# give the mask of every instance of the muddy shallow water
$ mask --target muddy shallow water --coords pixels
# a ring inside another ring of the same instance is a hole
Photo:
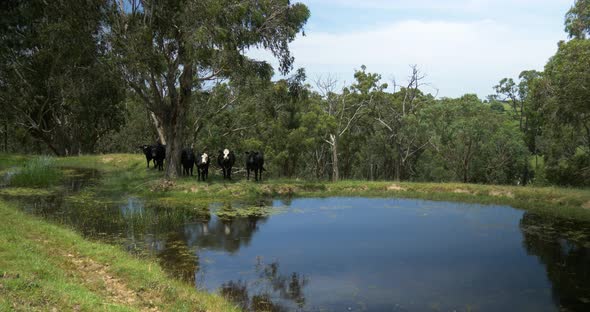
[[[132,253],[156,256],[170,274],[195,284],[197,288],[220,292],[247,310],[290,311],[590,311],[590,224],[546,218],[507,207],[404,199],[344,198],[277,200],[260,200],[255,205],[275,207],[278,213],[263,217],[216,216],[215,212],[238,210],[253,203],[222,203],[177,207],[161,207],[137,198],[126,198],[118,203],[77,203],[66,201],[63,196],[38,196],[17,198],[25,211],[70,225],[87,237],[121,245]]]

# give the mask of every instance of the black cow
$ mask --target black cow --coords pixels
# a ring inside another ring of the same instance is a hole
[[[217,160],[218,165],[222,168],[223,174],[224,179],[227,179],[231,180],[231,171],[233,166],[235,162],[235,155],[232,150],[231,152],[229,149],[225,149],[222,151],[220,150],[218,155]]]
[[[164,170],[163,169],[164,161],[166,157],[166,146],[159,143],[155,146],[153,146],[151,150],[152,154],[152,159],[153,157],[155,167],[160,171]]]
[[[264,170],[265,170],[263,166],[264,162],[264,158],[263,154],[258,152],[250,151],[251,152],[246,152],[246,160],[247,178],[249,181],[250,171],[254,171],[255,175],[255,181],[262,180],[262,174]]]
[[[192,149],[193,148],[183,148],[181,152],[181,161],[183,168],[183,175],[188,175],[192,176],[193,174],[193,169],[195,162],[195,154]]]
[[[146,157],[147,164],[147,168],[149,168],[150,161],[153,159],[152,154],[152,150],[153,146],[149,145],[143,145],[138,147],[141,149]],[[154,166],[155,168],[155,164],[154,162]]]
[[[198,177],[198,181],[203,180],[201,181],[205,181],[208,177],[208,170],[210,163],[210,159],[207,153],[203,152],[197,156],[197,159],[195,160],[197,169]]]

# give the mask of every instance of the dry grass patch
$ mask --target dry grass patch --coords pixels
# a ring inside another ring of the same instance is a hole
[[[114,157],[112,156],[105,156],[101,158],[101,162],[104,163],[108,164],[109,163],[113,161],[114,159]]]
[[[174,189],[176,185],[177,184],[173,181],[167,180],[162,180],[162,181],[158,183],[153,185],[150,189],[153,192],[166,192]]]
[[[490,196],[499,197],[503,197],[514,198],[514,194],[513,193],[509,191],[496,190],[492,190],[488,193]]]
[[[388,186],[385,188],[389,191],[405,191],[408,189],[397,184],[392,184]]]
[[[279,186],[276,190],[277,193],[281,195],[291,195],[295,194],[298,190],[296,187],[290,186]]]

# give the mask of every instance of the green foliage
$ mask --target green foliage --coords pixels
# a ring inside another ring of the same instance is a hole
[[[522,170],[527,161],[527,151],[521,134],[516,126],[509,121],[506,115],[496,112],[484,104],[474,95],[466,95],[459,99],[444,99],[432,107],[428,111],[435,135],[432,137],[433,152],[428,154],[429,158],[421,159],[421,161],[432,161],[439,166],[428,164],[420,164],[423,179],[433,178],[439,181],[443,177],[453,176],[452,180],[466,182],[505,184],[512,184],[520,181]],[[435,169],[436,174],[424,171]]]
[[[54,185],[61,179],[62,175],[61,171],[57,168],[53,159],[48,157],[37,157],[28,161],[21,167],[17,167],[13,175],[9,179],[10,185],[18,187],[48,187]]]
[[[590,152],[590,107],[587,100],[590,96],[588,89],[590,85],[590,41],[582,39],[574,39],[559,44],[559,50],[548,62],[542,77],[534,81],[531,87],[530,104],[537,108],[538,114],[536,118],[540,121],[541,136],[536,137],[538,147],[545,159],[544,178],[550,182],[565,185],[590,185],[590,168],[589,164]]]
[[[4,1],[0,16],[0,47],[0,78],[3,86],[0,90],[0,98],[8,107],[3,112],[10,112],[9,117],[27,131],[30,136],[46,145],[49,150],[57,155],[94,152],[95,145],[106,133],[118,130],[123,121],[121,102],[124,96],[124,85],[118,72],[113,66],[102,32],[105,20],[106,2],[101,0],[63,0],[47,2],[48,1]]]
[[[74,0],[45,1],[4,1],[0,15],[0,61],[1,101],[11,106],[0,118],[0,135],[4,135],[6,149],[30,153],[46,153],[139,152],[137,145],[154,143],[158,139],[171,139],[167,177],[171,177],[179,158],[178,148],[193,146],[196,152],[207,152],[211,155],[224,148],[231,148],[237,155],[236,171],[241,172],[244,166],[244,152],[254,150],[264,152],[266,177],[292,177],[308,179],[340,179],[446,181],[513,184],[520,183],[590,185],[590,107],[587,100],[590,96],[590,44],[588,39],[590,0],[578,0],[566,15],[565,28],[574,39],[560,43],[558,52],[548,62],[543,73],[526,69],[516,78],[502,78],[484,104],[473,95],[440,99],[425,92],[424,75],[413,65],[407,81],[386,84],[379,73],[370,72],[363,64],[354,74],[352,84],[342,85],[333,79],[317,79],[311,87],[302,67],[286,78],[272,81],[273,69],[268,63],[250,59],[242,54],[246,48],[259,47],[269,50],[279,61],[279,71],[285,75],[294,63],[288,45],[302,29],[310,15],[306,5],[283,0],[247,1],[126,1]],[[529,165],[530,156],[544,159],[538,167]]]
[[[103,153],[126,152],[125,153],[141,152],[138,146],[146,144],[154,144],[158,138],[148,112],[143,104],[136,98],[130,96],[126,98],[125,107],[125,113],[120,112],[125,119],[124,124],[119,131],[114,131],[105,135],[98,143],[96,148],[96,152]]]
[[[237,2],[228,0],[177,1],[130,1],[128,7],[115,1],[112,7],[109,36],[117,62],[129,86],[155,118],[161,142],[167,143],[166,178],[174,178],[180,174],[180,150],[186,142],[188,115],[192,104],[197,104],[197,116],[194,122],[194,138],[201,128],[200,117],[220,113],[207,110],[209,98],[203,94],[216,87],[221,80],[229,80],[236,83],[244,83],[245,77],[270,78],[271,69],[270,65],[245,57],[243,51],[254,47],[263,48],[270,51],[279,61],[279,71],[285,74],[289,72],[294,61],[287,44],[293,41],[309,17],[309,10],[305,5],[282,0],[248,1]],[[224,102],[220,107],[227,108]]]
[[[581,39],[586,39],[586,37],[590,32],[590,1],[586,0],[576,0],[574,4],[566,14],[565,26],[565,30],[569,36]]]

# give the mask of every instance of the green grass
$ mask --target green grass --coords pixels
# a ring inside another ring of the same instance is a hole
[[[238,309],[217,295],[199,292],[189,285],[168,277],[157,263],[135,258],[119,248],[114,246],[87,241],[72,231],[46,222],[18,211],[15,207],[0,201],[0,219],[4,220],[0,232],[0,311],[50,311],[54,308],[58,311],[133,311],[153,309],[163,311],[237,311]]]
[[[144,156],[140,154],[111,154],[101,155],[57,158],[55,164],[59,166],[97,169],[103,174],[98,184],[72,196],[72,200],[101,200],[117,198],[126,195],[136,196],[146,198],[158,203],[172,206],[177,205],[182,206],[204,204],[212,201],[247,200],[265,197],[316,197],[341,196],[397,197],[435,200],[507,205],[552,216],[590,221],[590,190],[584,189],[554,187],[486,185],[455,183],[427,183],[376,181],[342,181],[338,182],[310,181],[290,179],[270,179],[258,184],[236,175],[234,182],[223,181],[215,170],[210,170],[210,182],[197,182],[195,177],[182,177],[170,184],[163,180],[163,172],[151,169],[146,169]],[[22,160],[23,156],[13,156]],[[0,157],[6,159],[6,154]]]
[[[89,242],[71,231],[17,211],[15,207],[0,201],[0,219],[5,220],[0,230],[0,310],[50,310],[54,307],[58,310],[101,310],[124,311],[156,308],[160,310],[188,310],[231,311],[235,308],[216,295],[197,292],[190,285],[169,278],[158,264],[149,260],[140,260],[115,246]],[[247,203],[261,198],[282,197],[316,197],[339,196],[395,197],[507,205],[535,212],[546,217],[556,217],[590,221],[590,190],[554,187],[481,185],[456,183],[420,183],[381,181],[352,181],[328,182],[287,179],[273,179],[258,183],[236,176],[236,181],[223,181],[215,170],[210,170],[210,182],[197,182],[195,177],[183,177],[171,183],[163,180],[163,172],[145,168],[145,158],[139,154],[111,154],[103,155],[56,158],[48,166],[52,168],[82,168],[99,170],[100,176],[97,183],[77,193],[69,194],[67,200],[88,204],[88,209],[92,209],[90,204],[120,200],[129,196],[144,198],[153,204],[164,204],[179,213],[170,213],[170,221],[198,214],[194,207],[207,207],[208,203],[238,200]],[[0,194],[12,197],[34,195],[40,192],[51,193],[58,187],[33,188],[26,182],[26,186],[0,189]],[[0,170],[11,170],[16,166],[25,167],[39,159],[18,155],[0,155]],[[254,206],[240,210],[223,207],[217,212],[223,218],[233,218],[244,213],[267,214],[266,209]],[[71,174],[68,169],[59,169],[65,180]],[[112,276],[119,282],[114,284],[104,277]],[[125,301],[126,297],[133,297],[133,301]],[[140,216],[149,220],[149,214]],[[190,207],[189,212],[180,207]],[[146,220],[136,220],[139,225]],[[32,168],[42,168],[36,164]]]
[[[26,161],[22,166],[14,167],[14,172],[9,180],[10,186],[21,187],[36,187],[38,188],[49,187],[57,184],[62,176],[62,172],[56,167],[53,159],[49,157],[37,157]]]
[[[26,160],[30,158],[29,156],[21,155],[10,154],[0,153],[0,173],[10,168],[15,166],[22,165]]]
[[[145,168],[145,161],[142,154],[112,154],[105,155],[58,158],[56,163],[62,166],[99,169],[103,174],[101,182],[76,196],[112,198],[123,194],[141,197],[166,205],[192,205],[214,201],[245,200],[267,197],[316,197],[339,196],[396,197],[475,203],[507,205],[551,216],[584,220],[590,221],[590,190],[584,189],[552,187],[488,185],[453,183],[426,183],[379,181],[341,181],[336,183],[321,181],[310,181],[290,179],[270,179],[258,184],[236,175],[234,182],[223,181],[215,170],[210,170],[210,182],[197,182],[195,177],[182,177],[170,184],[163,180],[163,172]]]

